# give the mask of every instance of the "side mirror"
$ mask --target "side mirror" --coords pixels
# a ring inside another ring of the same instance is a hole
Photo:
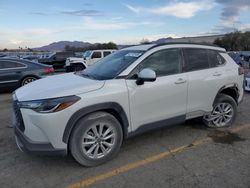
[[[156,75],[155,71],[151,70],[153,69],[146,68],[144,69],[139,72],[137,80],[136,79],[136,84],[139,85],[143,85],[145,81],[146,82],[154,82],[156,79]]]

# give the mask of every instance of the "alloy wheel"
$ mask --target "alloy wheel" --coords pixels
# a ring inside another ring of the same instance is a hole
[[[234,115],[234,111],[233,106],[229,103],[221,102],[223,103],[218,103],[215,107],[211,114],[204,117],[205,120],[211,122],[213,127],[223,127],[227,125],[232,119]]]
[[[116,137],[116,135],[114,127],[110,125],[104,124],[100,124],[96,125],[93,125],[86,131],[85,132],[82,139],[82,147],[84,154],[88,157],[92,159],[97,159],[105,157],[112,149],[114,145]]]

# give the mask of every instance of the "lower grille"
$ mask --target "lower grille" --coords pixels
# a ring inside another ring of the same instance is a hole
[[[13,101],[13,111],[16,121],[15,123],[17,124],[15,126],[20,130],[23,132],[24,132],[25,128],[23,121],[22,115],[20,109],[18,105],[18,101]]]

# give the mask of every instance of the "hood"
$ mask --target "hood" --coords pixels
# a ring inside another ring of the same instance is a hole
[[[102,88],[105,82],[104,81],[94,80],[83,77],[80,76],[73,73],[65,73],[67,74],[63,74],[54,76],[50,76],[46,78],[41,79],[24,86],[20,88],[15,91],[17,99],[20,101],[26,101],[42,99],[54,98],[66,96],[75,95],[92,91]]]

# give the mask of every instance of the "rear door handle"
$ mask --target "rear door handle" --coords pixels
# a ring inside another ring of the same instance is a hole
[[[174,83],[177,84],[181,84],[186,83],[186,80],[181,78],[180,78]]]
[[[223,73],[216,72],[212,75],[215,76],[221,76],[222,74]]]

